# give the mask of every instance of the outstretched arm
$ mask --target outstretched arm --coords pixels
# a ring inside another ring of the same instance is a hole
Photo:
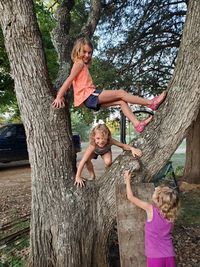
[[[94,146],[90,145],[89,146],[86,150],[81,160],[77,169],[77,172],[75,178],[75,182],[74,184],[78,186],[82,187],[86,184],[84,184],[85,180],[84,177],[81,176],[82,174],[83,169],[85,164],[87,161],[91,156],[94,152],[95,148]]]
[[[150,217],[150,214],[152,214],[152,205],[150,203],[143,201],[136,197],[134,195],[131,188],[131,174],[130,170],[124,172],[124,175],[126,186],[127,197],[130,202],[135,205],[143,209],[147,212],[148,218]]]
[[[53,102],[52,104],[54,108],[61,108],[65,106],[64,97],[64,95],[70,87],[72,83],[72,82],[75,78],[80,72],[82,69],[84,65],[85,64],[81,61],[79,61],[74,63],[70,74],[61,87],[58,92],[56,98]]]
[[[115,145],[123,149],[124,150],[131,151],[134,158],[135,157],[137,156],[140,157],[142,156],[142,154],[141,150],[131,146],[127,144],[124,144],[114,139],[111,139],[111,144],[114,145]]]

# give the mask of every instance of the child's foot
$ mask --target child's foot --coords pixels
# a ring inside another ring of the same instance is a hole
[[[146,106],[154,111],[158,109],[159,107],[164,101],[167,95],[167,91],[163,91],[160,95],[155,97],[151,100],[153,102],[150,104]]]
[[[151,120],[152,120],[153,116],[151,116],[145,120],[139,122],[139,123],[136,127],[135,125],[135,130],[140,133],[142,133],[147,125],[148,125]]]

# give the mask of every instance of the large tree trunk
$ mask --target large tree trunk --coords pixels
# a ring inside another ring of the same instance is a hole
[[[200,99],[199,87],[200,81],[199,65],[200,61],[200,38],[198,30],[200,26],[200,6],[198,1],[191,0],[189,8],[176,68],[169,90],[168,98],[145,133],[138,140],[144,155],[141,160],[143,172],[139,171],[139,162],[133,159],[129,152],[119,156],[101,179],[94,182],[87,182],[86,187],[82,189],[76,189],[73,185],[74,176],[71,159],[72,142],[67,117],[65,111],[52,109],[51,105],[54,95],[48,76],[42,45],[31,0],[22,0],[18,1],[8,0],[0,0],[1,23],[5,39],[5,45],[8,53],[18,101],[27,136],[28,145],[32,174],[32,190],[31,265],[37,267],[57,266],[62,267],[108,267],[107,250],[107,240],[110,229],[116,214],[114,190],[115,184],[122,182],[122,176],[124,169],[138,170],[135,179],[139,181],[151,178],[166,162],[171,156],[187,132],[199,109]]]
[[[191,183],[194,183],[199,184],[200,182],[200,111],[195,121],[191,124],[186,140],[186,160],[183,179],[184,178],[187,182]]]
[[[195,120],[199,111],[200,103],[200,72],[199,68],[200,60],[200,48],[199,44],[200,40],[198,29],[200,25],[200,20],[198,16],[200,15],[200,8],[199,1],[191,0],[189,3],[184,29],[180,46],[175,70],[171,81],[168,87],[168,94],[167,98],[159,110],[154,118],[154,123],[149,124],[148,130],[138,140],[139,143],[144,155],[142,158],[143,168],[142,174],[138,178],[142,179],[143,178],[147,181],[151,179],[167,162],[175,151],[178,146],[186,135],[192,122]]]

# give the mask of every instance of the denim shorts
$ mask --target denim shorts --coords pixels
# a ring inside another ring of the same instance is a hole
[[[84,104],[87,108],[97,111],[100,109],[100,106],[98,97],[99,95],[102,91],[101,89],[96,89],[84,102]]]

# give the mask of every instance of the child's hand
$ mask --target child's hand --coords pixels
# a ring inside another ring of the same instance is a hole
[[[85,186],[85,182],[84,184],[85,180],[85,179],[81,177],[77,177],[76,176],[74,185],[77,185],[78,188],[80,185],[81,188]]]
[[[57,109],[62,108],[65,106],[65,102],[64,97],[58,98],[58,97],[53,101],[52,106],[55,108],[59,108]]]
[[[128,182],[130,183],[131,177],[131,171],[130,170],[126,170],[124,173],[124,177],[125,183],[129,183]]]
[[[142,156],[142,151],[139,149],[132,147],[131,146],[131,150],[133,157],[137,157],[135,156],[140,157]]]

